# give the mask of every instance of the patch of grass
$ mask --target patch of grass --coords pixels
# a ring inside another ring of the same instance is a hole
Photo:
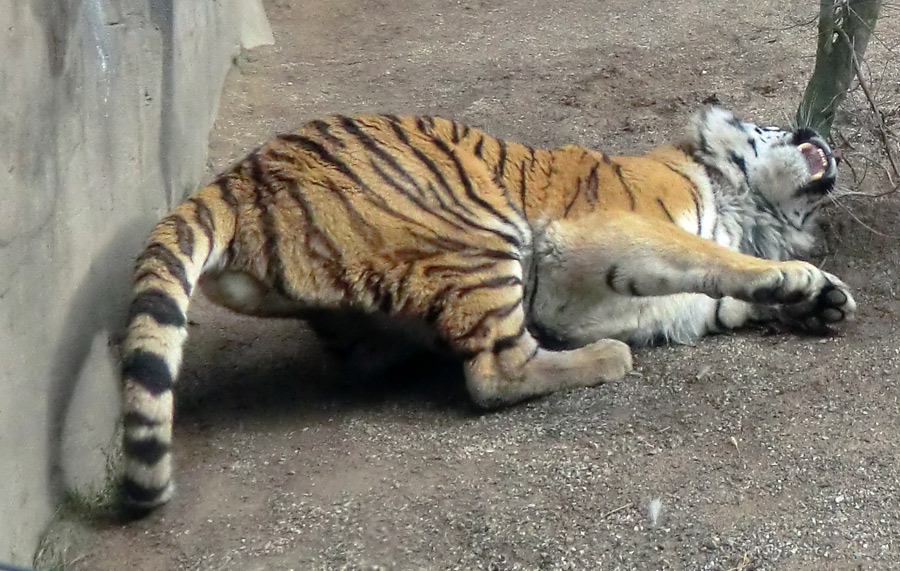
[[[117,512],[121,490],[120,478],[122,462],[120,443],[123,427],[119,424],[113,434],[110,442],[103,450],[105,461],[105,476],[101,485],[86,490],[68,489],[62,503],[57,517],[87,521],[106,520]]]
[[[101,485],[85,490],[68,489],[54,516],[41,537],[33,559],[34,571],[72,571],[80,568],[78,563],[86,557],[85,546],[90,543],[84,540],[89,536],[90,529],[122,520],[119,500],[121,492],[120,477],[121,456],[119,444],[121,435],[121,427],[117,427],[111,444],[104,448],[104,456],[106,460],[106,473]]]

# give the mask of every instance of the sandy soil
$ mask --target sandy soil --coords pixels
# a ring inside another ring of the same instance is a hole
[[[637,371],[619,383],[557,395],[491,414],[477,414],[468,403],[455,368],[421,362],[384,386],[350,387],[336,381],[337,363],[327,357],[302,323],[258,321],[233,315],[199,300],[192,309],[191,337],[180,387],[176,447],[179,493],[171,505],[139,522],[98,525],[72,568],[98,570],[428,569],[497,570],[689,569],[758,570],[900,569],[900,486],[898,475],[900,346],[897,341],[899,251],[894,238],[899,197],[850,200],[827,216],[827,243],[814,261],[845,279],[856,291],[860,317],[837,338],[821,339],[755,331],[707,339],[696,345],[637,351]],[[565,3],[540,0],[328,0],[269,0],[266,5],[278,45],[242,55],[229,79],[212,141],[211,175],[269,136],[324,114],[367,110],[444,115],[535,146],[574,142],[614,152],[642,151],[679,135],[688,114],[702,103],[719,103],[754,121],[780,124],[791,116],[812,68],[815,27],[795,25],[815,16],[816,5],[778,0],[742,3],[725,0],[573,0]],[[875,155],[872,133],[859,112],[842,117],[843,151],[859,174]],[[898,68],[880,43],[872,42],[871,60],[885,80],[876,84],[890,121],[898,123]],[[875,193],[889,188],[874,163],[858,189]],[[900,38],[900,18],[887,12],[880,31],[884,38]]]

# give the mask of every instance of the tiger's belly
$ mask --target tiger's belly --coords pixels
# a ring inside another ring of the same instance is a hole
[[[694,341],[708,332],[709,325],[714,319],[716,300],[702,294],[678,294],[648,297],[632,297],[609,293],[590,299],[580,298],[558,292],[537,292],[531,318],[537,329],[547,332],[565,346],[578,347],[604,338],[613,338],[638,346],[662,342],[686,344]]]
[[[203,275],[199,281],[201,289],[207,298],[217,304],[243,314],[262,317],[285,317],[298,315],[309,306],[285,298],[247,272],[237,271],[224,271],[219,273]]]

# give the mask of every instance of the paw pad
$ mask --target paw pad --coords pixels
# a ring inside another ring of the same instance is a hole
[[[826,274],[827,282],[812,300],[783,306],[780,313],[782,321],[786,323],[815,334],[827,334],[831,332],[831,326],[846,320],[855,312],[855,303],[846,286],[834,277]]]

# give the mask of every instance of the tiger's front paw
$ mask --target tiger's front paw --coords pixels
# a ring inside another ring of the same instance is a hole
[[[828,276],[823,272],[811,264],[801,261],[789,261],[779,263],[774,267],[754,276],[747,282],[744,298],[755,303],[769,305],[794,304],[812,301],[816,299],[824,288],[829,284]]]
[[[848,319],[855,313],[856,304],[847,286],[838,278],[806,262],[798,261],[788,261],[765,273],[763,278],[751,283],[747,297],[758,304],[777,306],[777,313],[779,320],[793,328],[817,334],[827,334],[832,326]]]
[[[795,328],[815,334],[826,334],[830,332],[832,326],[849,319],[853,316],[856,310],[856,303],[846,285],[834,276],[823,272],[827,282],[813,299],[796,303],[784,305],[779,311],[779,317],[781,321]]]

